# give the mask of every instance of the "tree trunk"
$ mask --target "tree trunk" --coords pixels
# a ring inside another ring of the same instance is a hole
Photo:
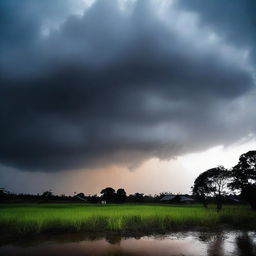
[[[220,193],[217,198],[217,206],[216,210],[219,212],[222,208],[222,199]]]
[[[204,208],[208,208],[208,205],[205,199],[203,202],[203,204]]]

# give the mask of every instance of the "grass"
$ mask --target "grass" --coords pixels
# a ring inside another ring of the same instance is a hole
[[[1,234],[18,237],[26,235],[31,235],[48,232],[107,232],[134,233],[142,232],[146,233],[171,231],[173,229],[182,228],[186,227],[191,228],[200,226],[209,227],[214,227],[225,224],[235,227],[243,227],[256,228],[256,212],[251,210],[248,206],[224,206],[222,211],[216,213],[215,206],[211,206],[206,210],[200,205],[189,205],[185,206],[177,205],[155,205],[135,204],[113,205],[77,204],[66,204],[4,204],[0,205],[0,230]]]

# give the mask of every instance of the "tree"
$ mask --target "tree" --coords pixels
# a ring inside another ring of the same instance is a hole
[[[248,185],[243,188],[242,187],[241,194],[242,198],[250,204],[252,209],[256,210],[256,185],[254,184],[248,184]]]
[[[106,201],[108,203],[114,202],[115,200],[115,190],[113,188],[109,187],[106,188],[101,191],[102,197],[102,199]]]
[[[233,167],[232,172],[232,181],[229,185],[232,189],[236,189],[239,190],[243,199],[250,203],[251,207],[256,210],[256,151],[249,151],[246,153],[241,155],[239,159],[239,161],[237,165]]]
[[[201,202],[202,202],[204,207],[207,208],[208,205],[207,200],[207,195],[208,195],[212,192],[213,192],[211,188],[205,183],[205,181],[207,178],[207,172],[203,172],[198,176],[194,182],[194,186],[192,186],[192,192],[195,197]]]
[[[42,193],[42,197],[47,198],[49,198],[53,196],[53,192],[50,190],[48,191],[46,191]]]
[[[143,202],[144,200],[143,196],[144,198],[144,194],[142,193],[136,193],[133,195],[134,201],[135,202]]]
[[[233,177],[232,183],[229,185],[234,189],[240,189],[256,182],[256,151],[249,151],[246,153],[241,155],[239,159],[239,161],[237,165],[233,167],[232,171]]]
[[[89,195],[87,198],[87,200],[91,203],[97,203],[101,200],[100,199],[96,194],[92,195]]]
[[[119,188],[116,193],[116,199],[118,203],[123,203],[125,202],[127,197],[126,194],[125,190],[121,188]]]
[[[207,207],[207,197],[210,196],[214,196],[217,200],[217,211],[221,210],[222,206],[222,198],[225,194],[227,191],[228,179],[230,176],[229,171],[222,166],[218,166],[218,167],[213,168],[206,171],[200,174],[196,179],[192,188],[193,194],[196,197],[203,203],[204,207]]]

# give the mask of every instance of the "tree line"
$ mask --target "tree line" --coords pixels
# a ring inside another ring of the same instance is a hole
[[[127,195],[126,191],[122,188],[117,189],[117,191],[110,187],[106,188],[102,189],[100,194],[86,195],[83,192],[77,193],[75,191],[73,196],[63,195],[65,194],[59,195],[54,194],[51,190],[46,191],[41,194],[25,194],[23,193],[17,194],[6,191],[4,189],[0,189],[0,202],[13,202],[17,201],[32,202],[77,202],[100,203],[102,202],[111,203],[126,203],[124,202],[131,203],[159,203],[161,198],[166,194],[170,194],[169,192],[165,192],[158,194],[153,195],[141,193],[136,193]]]
[[[209,197],[215,197],[217,204],[217,211],[221,210],[223,203],[223,199],[225,195],[232,191],[237,194],[240,194],[241,198],[247,202],[251,205],[252,209],[256,209],[256,151],[249,151],[240,156],[239,161],[233,168],[227,169],[222,166],[215,167],[208,170],[202,173],[196,178],[192,187],[192,191],[195,198],[196,198],[203,203],[206,208],[209,202]]]

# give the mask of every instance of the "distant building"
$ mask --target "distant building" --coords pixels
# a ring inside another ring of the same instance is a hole
[[[5,194],[10,194],[10,192],[6,191],[5,188],[0,188],[0,194],[4,195]]]
[[[165,195],[164,197],[159,200],[162,202],[170,202],[177,196],[175,195]]]
[[[84,197],[86,196],[82,193],[78,193],[80,194],[77,194],[73,197],[80,200],[85,202],[89,201]]]
[[[194,202],[194,199],[190,197],[181,195],[181,196],[178,197],[180,198],[179,202],[186,203],[190,203]]]
[[[190,203],[194,202],[194,199],[187,195],[165,195],[164,197],[160,199],[161,202],[170,203]]]
[[[10,196],[10,192],[6,191],[4,188],[0,188],[0,199],[4,199],[4,198],[8,197],[9,194]]]
[[[238,196],[227,196],[225,199],[226,202],[229,203],[240,203],[240,200]]]

